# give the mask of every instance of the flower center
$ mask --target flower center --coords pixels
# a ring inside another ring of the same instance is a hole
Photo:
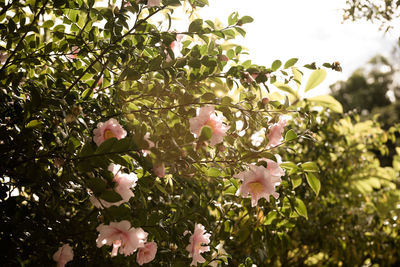
[[[204,124],[208,126],[212,129],[213,133],[214,131],[215,130],[217,125],[216,126],[217,122],[214,120],[210,119]]]
[[[109,129],[105,130],[104,134],[104,138],[105,140],[115,137],[114,133]]]
[[[258,182],[253,182],[255,183],[250,183],[248,186],[250,190],[251,193],[254,193],[258,194],[264,191],[264,188],[263,184],[262,184]]]

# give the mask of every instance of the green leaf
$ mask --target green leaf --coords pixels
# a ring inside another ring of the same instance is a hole
[[[44,22],[42,27],[45,28],[51,28],[54,24],[53,20],[48,20]]]
[[[29,122],[26,126],[26,128],[37,128],[43,125],[43,122],[38,120],[33,120]]]
[[[282,62],[280,60],[276,60],[272,63],[271,68],[274,72],[275,71],[282,65]]]
[[[264,222],[264,225],[268,225],[272,224],[273,220],[277,218],[277,212],[275,211],[269,211],[267,215]]]
[[[204,94],[200,97],[204,100],[210,101],[214,101],[216,99],[216,95],[215,94],[211,92],[208,92]]]
[[[306,92],[314,88],[324,81],[327,75],[325,70],[323,69],[320,69],[313,71],[308,80],[304,91]]]
[[[208,169],[207,172],[207,176],[214,177],[219,177],[221,174],[219,170],[219,169],[212,167]]]
[[[285,136],[285,140],[286,142],[297,139],[297,134],[293,131],[295,130],[291,129],[288,131],[287,132]]]
[[[242,63],[243,68],[249,68],[251,65],[251,60],[246,60],[246,61]]]
[[[95,150],[95,148],[93,144],[94,143],[89,142],[85,144],[82,148],[79,154],[79,157],[84,157],[89,156],[93,154]]]
[[[292,187],[293,190],[299,186],[301,185],[302,181],[301,177],[297,176],[298,177],[291,177]]]
[[[209,140],[212,136],[212,131],[211,127],[210,127],[206,125],[202,127],[200,135],[199,140],[204,141]]]
[[[313,174],[309,172],[306,173],[306,178],[308,183],[312,189],[316,194],[318,196],[320,189],[321,185],[319,179]]]
[[[114,137],[109,139],[108,139],[103,142],[96,150],[95,154],[102,154],[111,152],[113,147],[117,142],[118,140]]]
[[[122,200],[122,198],[119,194],[112,190],[105,190],[100,196],[100,198],[108,202],[114,203]]]
[[[242,24],[240,25],[253,22],[255,20],[251,17],[249,16],[243,16],[243,17],[239,19],[238,23]]]
[[[392,162],[393,167],[396,171],[400,171],[400,157],[399,155],[395,155],[393,158],[393,164]]]
[[[296,97],[298,97],[297,93],[287,84],[286,84],[279,82],[275,82],[273,85],[277,87],[277,88],[281,90],[289,93]]]
[[[86,99],[92,96],[93,94],[93,90],[90,88],[86,89],[82,94],[81,97],[82,99]]]
[[[244,37],[245,37],[246,33],[246,31],[241,28],[237,27],[235,27],[235,30]]]
[[[197,19],[193,21],[189,26],[189,27],[188,31],[191,32],[198,32],[202,30],[203,20],[201,19]]]
[[[230,178],[230,180],[233,186],[237,189],[239,188],[239,185],[236,179],[232,178]]]
[[[120,140],[117,140],[117,142],[115,142],[111,150],[113,152],[125,152],[133,150],[137,151],[139,150],[138,147],[135,142],[134,138],[128,137],[127,137]],[[146,149],[147,147],[148,143],[146,141]],[[142,138],[139,140],[143,141],[144,139]]]
[[[295,209],[297,213],[301,216],[306,217],[304,218],[308,219],[307,210],[306,206],[302,200],[298,198],[296,198],[296,202]]]
[[[163,3],[164,5],[175,6],[180,6],[181,4],[179,0],[164,0]]]
[[[155,183],[154,183],[158,190],[164,194],[167,195],[169,195],[167,191],[165,190],[163,186],[159,184],[160,183],[156,181]]]
[[[213,21],[209,20],[206,20],[205,23],[213,29],[215,29],[215,25]]]
[[[307,98],[307,100],[319,105],[330,109],[335,112],[339,113],[343,113],[343,108],[340,102],[339,102],[333,97],[329,95],[320,95],[322,96],[317,96],[309,98]]]
[[[231,185],[232,186],[228,186],[224,191],[224,194],[231,195],[235,195],[237,191],[237,187],[236,189],[235,186]]]
[[[229,59],[233,59],[235,56],[235,51],[233,49],[229,49],[231,50],[228,50],[226,54]]]
[[[278,101],[274,101],[276,100],[272,101],[268,101],[270,102],[268,103],[274,107],[279,109],[281,105],[282,104]]]
[[[298,59],[296,58],[292,58],[287,61],[286,62],[284,65],[284,69],[286,69],[290,67],[291,67],[297,63]]]
[[[301,84],[302,73],[297,69],[298,68],[293,67],[292,70],[294,78],[295,83],[296,81],[297,88],[299,88]]]
[[[232,99],[232,98],[228,96],[224,96],[221,100],[221,105],[226,106],[227,106],[231,105],[233,100]]]
[[[97,195],[102,193],[106,188],[106,183],[102,178],[98,177],[96,177],[89,179],[87,182],[87,186]]]
[[[129,81],[130,80],[137,80],[141,78],[141,75],[137,71],[133,69],[127,68],[121,74],[121,80],[125,80],[124,79]]]
[[[281,167],[288,171],[289,172],[288,175],[290,175],[296,172],[299,168],[295,163],[291,162],[284,162],[280,164],[280,168]]]
[[[319,169],[316,163],[314,162],[307,162],[302,164],[301,165],[301,166],[304,171],[311,172],[319,172]]]
[[[249,257],[247,257],[245,261],[245,266],[247,267],[251,267],[253,264],[253,262],[251,258]]]
[[[230,14],[228,18],[228,25],[232,25],[236,24],[236,23],[238,20],[238,12],[234,12]]]

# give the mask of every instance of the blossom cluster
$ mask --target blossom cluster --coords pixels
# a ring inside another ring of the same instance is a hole
[[[111,222],[107,225],[102,223],[96,228],[99,233],[96,243],[99,248],[105,245],[112,246],[111,257],[121,254],[127,256],[137,252],[137,264],[142,265],[151,261],[156,257],[157,243],[147,241],[148,233],[141,228],[132,227],[130,221],[125,220],[118,222]],[[236,194],[245,197],[251,196],[252,208],[258,204],[259,199],[264,198],[268,201],[271,195],[276,199],[280,196],[275,190],[276,186],[280,184],[281,178],[285,173],[280,166],[280,157],[276,162],[270,159],[260,158],[258,164],[249,164],[248,169],[232,176],[243,181]],[[209,140],[209,145],[214,146],[222,142],[230,127],[224,123],[224,117],[216,113],[214,106],[209,105],[202,107],[198,110],[197,116],[189,119],[190,131],[197,139],[202,133],[203,127],[208,127],[212,130]],[[113,190],[121,196],[121,200],[116,202],[109,202],[93,195],[90,198],[91,203],[96,207],[101,209],[119,205],[130,200],[134,195],[133,191],[138,179],[135,173],[122,173],[122,166],[111,163],[108,169],[113,175],[114,188],[107,190]],[[204,225],[195,223],[193,233],[189,239],[186,249],[192,259],[191,266],[206,262],[201,254],[211,250],[209,246],[211,234],[206,232]],[[117,120],[112,118],[107,121],[98,123],[93,132],[93,140],[99,146],[105,141],[111,138],[122,139],[126,137],[127,133]],[[282,135],[287,122],[287,119],[281,119],[276,123],[270,126],[267,136],[269,141],[267,148],[278,146],[283,139]],[[62,267],[73,258],[72,248],[67,244],[59,248],[52,258]],[[160,178],[165,176],[165,165],[162,161],[154,164],[153,173]],[[143,156],[147,156],[155,145],[150,139],[150,133],[146,133],[144,139],[148,144],[148,148],[141,151]],[[217,255],[225,255],[225,251],[220,243]]]
[[[259,166],[252,164],[248,165],[249,170],[241,172],[232,177],[242,180],[242,184],[236,194],[245,197],[251,194],[252,206],[256,206],[259,199],[264,197],[268,202],[270,194],[277,199],[280,195],[275,191],[275,187],[281,182],[281,178],[284,174],[284,170],[279,167],[279,163],[269,159],[259,159],[266,162],[267,167]],[[226,134],[229,127],[223,123],[223,116],[218,116],[215,112],[214,106],[206,106],[199,109],[198,115],[196,117],[189,119],[190,126],[190,130],[194,135],[195,137],[199,137],[203,127],[207,126],[211,128],[212,132],[212,135],[210,139],[210,145],[213,146],[219,143],[223,142],[223,138]],[[281,118],[278,122],[269,127],[269,132],[267,135],[269,141],[267,147],[268,148],[277,146],[282,143],[283,138],[282,134],[287,123],[287,118]]]

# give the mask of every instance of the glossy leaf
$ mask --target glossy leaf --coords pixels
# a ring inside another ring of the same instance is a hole
[[[315,193],[318,196],[321,186],[321,184],[319,180],[313,173],[307,172],[306,174],[306,178],[309,185]]]
[[[307,219],[308,219],[307,211],[307,207],[306,206],[302,200],[298,198],[296,198],[296,202],[295,209],[297,213],[301,216],[302,216]]]
[[[329,95],[320,95],[322,96],[318,96],[307,98],[307,100],[312,102],[323,107],[329,108],[330,109],[335,112],[339,113],[343,113],[343,108],[341,104],[336,99]]]
[[[323,69],[319,69],[314,71],[313,71],[308,80],[305,87],[304,91],[306,92],[316,87],[324,81],[327,75],[325,70]]]

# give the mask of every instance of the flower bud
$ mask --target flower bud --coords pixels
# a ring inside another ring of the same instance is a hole
[[[154,173],[157,177],[161,178],[165,176],[165,166],[163,162],[159,163],[156,163],[153,168]]]
[[[218,54],[218,59],[221,61],[226,62],[230,59],[225,55],[221,55],[223,54],[219,55]]]
[[[269,99],[267,97],[263,97],[265,98],[262,98],[262,103],[263,105],[267,105],[269,103]]]

